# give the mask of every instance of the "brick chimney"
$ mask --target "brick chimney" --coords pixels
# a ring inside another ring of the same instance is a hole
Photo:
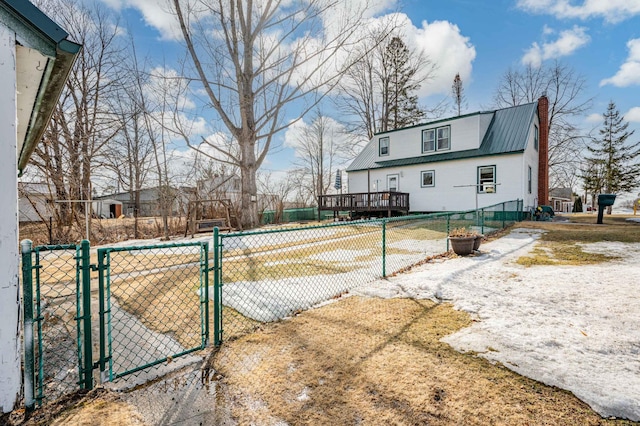
[[[538,187],[538,205],[549,205],[549,177],[548,154],[548,140],[549,136],[548,125],[548,100],[545,93],[538,99],[539,135],[539,144]]]

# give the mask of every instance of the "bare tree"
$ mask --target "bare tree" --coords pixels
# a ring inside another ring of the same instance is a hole
[[[91,182],[92,170],[99,162],[99,156],[105,145],[119,131],[119,125],[107,108],[105,101],[111,94],[121,60],[117,35],[119,31],[117,23],[105,10],[97,5],[90,7],[73,0],[51,0],[42,5],[53,18],[69,31],[71,38],[82,44],[83,48],[75,64],[53,115],[51,123],[43,138],[43,142],[35,150],[32,160],[42,176],[53,185],[55,198],[59,200],[91,200]],[[78,212],[91,207],[86,203],[61,203],[56,210],[57,229],[61,229],[60,225],[70,226],[74,220],[79,221]]]
[[[316,110],[312,117],[312,121],[308,126],[304,125],[299,133],[295,138],[295,145],[296,159],[294,163],[296,170],[301,179],[296,179],[295,185],[299,191],[308,193],[311,200],[317,200],[319,196],[327,193],[331,185],[336,165],[340,160],[340,140],[342,136],[337,130],[335,121]]]
[[[461,114],[461,110],[462,106],[465,101],[464,89],[463,85],[462,80],[459,73],[457,73],[453,80],[452,89],[452,95],[457,114],[459,117]]]
[[[362,52],[361,57],[347,72],[345,78],[340,84],[339,96],[337,102],[339,109],[348,117],[347,122],[349,132],[356,135],[361,141],[370,140],[375,133],[415,124],[432,112],[418,107],[415,94],[420,87],[432,77],[436,67],[422,51],[408,49],[400,37],[392,34],[391,27],[370,31],[360,47]]]
[[[154,149],[146,124],[145,115],[149,113],[145,109],[145,92],[142,82],[144,72],[139,66],[134,42],[131,38],[130,51],[131,67],[127,73],[123,73],[118,81],[118,90],[110,100],[110,108],[116,116],[121,130],[106,148],[104,157],[105,165],[117,179],[117,188],[121,188],[129,193],[130,202],[133,206],[134,226],[134,238],[139,238],[138,218],[141,206],[140,192],[153,166],[151,162]]]
[[[579,156],[575,155],[582,150],[584,137],[571,122],[572,119],[581,115],[590,108],[593,99],[585,97],[586,85],[585,78],[569,67],[558,62],[554,62],[551,66],[534,67],[530,65],[521,70],[509,69],[501,78],[494,97],[494,103],[499,108],[519,105],[536,101],[541,96],[545,93],[549,100],[549,162],[551,187],[559,187],[566,184],[561,178],[578,168]]]
[[[201,141],[213,150],[214,154],[187,140],[191,146],[212,157],[239,167],[242,181],[241,222],[246,227],[252,228],[258,225],[256,173],[272,146],[274,135],[291,125],[293,121],[284,121],[286,108],[295,102],[301,117],[316,105],[338,82],[351,62],[346,55],[357,38],[364,10],[349,9],[352,14],[343,14],[326,28],[325,20],[338,9],[347,10],[342,2],[335,0],[274,0],[262,2],[247,0],[199,0],[189,6],[178,0],[173,0],[172,5],[178,19],[189,56],[196,72],[194,79],[205,90],[208,106],[216,112],[217,119],[211,123],[221,122],[230,136],[228,145],[220,145],[209,140]]]

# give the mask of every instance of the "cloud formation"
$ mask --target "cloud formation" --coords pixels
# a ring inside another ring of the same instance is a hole
[[[560,19],[571,18],[578,19],[601,18],[610,23],[616,23],[633,17],[640,14],[640,2],[627,0],[585,0],[580,4],[576,5],[570,0],[519,0],[517,4],[519,8],[529,12],[541,14],[549,14]]]
[[[628,57],[614,76],[604,79],[600,83],[600,87],[609,84],[619,87],[626,87],[632,85],[640,85],[640,38],[636,39],[632,39],[627,42],[627,47],[629,51]]]
[[[571,29],[562,31],[559,36],[555,41],[542,43],[541,46],[535,41],[524,55],[521,60],[524,65],[530,65],[534,67],[540,67],[543,61],[550,59],[555,59],[573,54],[575,51],[589,43],[590,37],[586,32],[587,28],[583,27],[575,26]],[[542,33],[548,35],[553,32],[546,25]]]
[[[160,34],[161,40],[179,40],[183,38],[177,18],[171,11],[167,0],[100,0],[107,5],[116,10],[120,10],[128,8],[133,8],[138,10],[141,14],[144,20],[147,25],[156,29]]]
[[[640,123],[640,107],[634,107],[624,114],[624,119],[629,122],[633,122]]]

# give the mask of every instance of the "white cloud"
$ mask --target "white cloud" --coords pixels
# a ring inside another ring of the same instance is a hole
[[[305,150],[303,145],[308,142],[309,137],[317,136],[313,132],[318,132],[318,125],[314,129],[312,120],[320,120],[316,115],[312,115],[308,123],[302,119],[297,121],[288,127],[284,135],[284,146],[294,149],[296,157],[301,157],[308,156],[308,151]],[[340,150],[338,148],[343,147],[350,141],[343,125],[332,118],[324,115],[322,119],[323,134],[327,145],[332,144],[336,152]]]
[[[541,45],[535,42],[532,45],[522,58],[522,63],[526,65],[531,65],[535,67],[539,67],[543,61],[570,55],[580,48],[587,44],[590,40],[590,36],[586,32],[586,27],[575,26],[571,29],[560,32],[558,39],[552,42],[546,42]],[[549,28],[545,26],[543,30],[543,34],[548,35],[552,33]]]
[[[584,0],[580,5],[574,5],[572,0],[518,0],[518,6],[522,9],[531,12],[541,14],[549,14],[561,19],[566,18],[571,18],[586,19],[600,17],[611,23],[616,23],[640,14],[640,2],[636,0]]]
[[[419,95],[424,96],[436,94],[449,94],[451,90],[451,85],[456,73],[460,73],[462,80],[467,84],[471,77],[472,64],[476,56],[475,47],[470,43],[469,38],[462,35],[458,26],[447,21],[435,21],[430,24],[423,20],[421,28],[417,28],[412,25],[405,26],[404,30],[408,40],[408,44],[422,48],[428,57],[437,67],[434,74],[434,78],[422,85]]]
[[[158,30],[163,40],[178,40],[182,38],[180,27],[176,16],[172,13],[167,0],[101,0],[106,5],[118,11],[127,8],[136,8],[141,14],[146,24]]]
[[[604,79],[600,82],[600,87],[609,84],[619,87],[626,87],[632,85],[636,85],[640,84],[640,38],[632,39],[627,42],[627,46],[629,53],[625,63],[623,63],[617,73],[612,77]]]
[[[640,123],[640,107],[632,107],[628,112],[624,114],[624,119],[629,122],[635,122]]]
[[[593,114],[588,115],[585,120],[588,124],[589,123],[593,124],[602,122],[603,119],[601,114],[595,113],[591,113]]]

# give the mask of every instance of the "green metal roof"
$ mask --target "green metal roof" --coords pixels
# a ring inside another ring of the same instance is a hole
[[[14,31],[21,46],[27,48],[36,50],[47,59],[39,76],[34,72],[31,83],[39,88],[33,98],[25,99],[24,95],[18,94],[18,106],[30,105],[31,111],[24,137],[20,137],[18,141],[19,152],[18,163],[18,170],[21,175],[27,164],[32,153],[44,134],[74,62],[82,46],[67,39],[68,33],[61,28],[46,15],[30,2],[26,0],[0,0],[0,23]],[[22,72],[20,63],[16,63],[16,73]]]
[[[369,142],[347,169],[347,171],[354,171],[379,168],[385,168],[439,162],[523,152],[527,146],[529,131],[537,110],[537,102],[526,104],[494,111],[492,120],[484,136],[480,148],[461,151],[448,151],[443,153],[422,155],[415,157],[378,161],[376,138]],[[459,117],[454,117],[448,120],[456,119]],[[447,120],[438,120],[442,122]]]

